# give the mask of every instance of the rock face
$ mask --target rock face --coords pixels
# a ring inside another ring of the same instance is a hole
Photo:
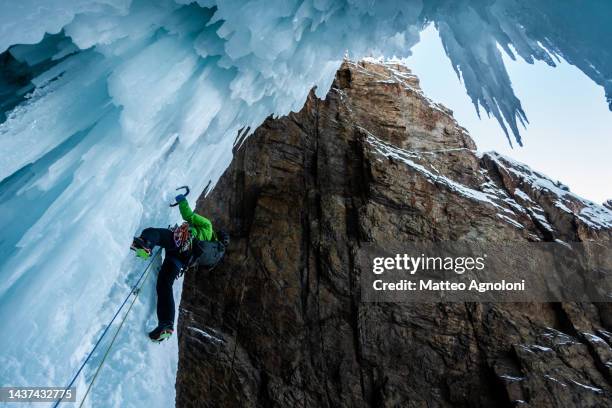
[[[356,249],[365,242],[383,247],[391,242],[484,240],[491,241],[610,241],[612,237],[612,212],[573,195],[566,187],[496,153],[477,154],[471,137],[455,122],[449,110],[426,99],[410,71],[399,65],[345,62],[325,100],[310,97],[301,111],[279,119],[269,119],[235,153],[235,159],[212,192],[198,201],[197,210],[213,219],[216,227],[228,229],[233,239],[224,263],[213,269],[186,274],[179,316],[179,366],[176,386],[178,407],[395,407],[516,406],[524,404],[535,407],[612,406],[612,320],[610,304],[530,303],[439,303],[435,304],[361,303],[359,271],[354,267]]]

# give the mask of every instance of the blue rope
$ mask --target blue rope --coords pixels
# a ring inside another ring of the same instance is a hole
[[[153,263],[155,259],[161,251],[161,249],[158,249],[154,256],[151,259],[148,265],[143,271],[135,285],[133,285],[132,289],[119,308],[111,320],[108,324],[99,338],[92,349],[87,356],[68,385],[65,387],[64,392],[61,397],[57,400],[53,406],[53,408],[57,408],[62,401],[66,392],[74,383],[103,339],[117,317],[129,299],[131,295],[135,294],[141,281]]]

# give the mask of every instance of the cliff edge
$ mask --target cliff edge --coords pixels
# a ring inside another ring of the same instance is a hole
[[[212,270],[186,274],[179,316],[179,361],[176,402],[178,407],[380,407],[531,406],[535,407],[612,406],[612,309],[609,303],[426,303],[361,303],[359,270],[354,267],[356,249],[364,243],[381,246],[412,241],[491,241],[610,242],[612,238],[612,211],[571,194],[568,188],[523,165],[494,153],[477,154],[474,142],[446,108],[429,100],[420,90],[417,79],[405,66],[367,62],[344,62],[325,101],[311,95],[300,112],[267,121],[236,150],[234,160],[211,193],[198,201],[197,210],[231,233],[232,242],[224,262]]]

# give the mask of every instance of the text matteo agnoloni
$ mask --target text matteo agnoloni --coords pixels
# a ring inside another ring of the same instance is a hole
[[[485,262],[487,255],[472,257],[433,257],[422,254],[416,257],[405,254],[398,254],[392,257],[377,257],[372,260],[372,272],[377,276],[389,271],[400,271],[409,275],[414,275],[418,272],[428,271],[447,272],[452,272],[459,275],[472,271],[483,271],[486,266]],[[525,291],[525,281],[511,282],[504,280],[493,282],[481,282],[473,278],[467,282],[458,282],[447,280],[437,280],[420,277],[416,280],[402,279],[387,282],[382,279],[376,279],[372,282],[372,286],[375,291],[473,291],[481,292],[494,291]]]

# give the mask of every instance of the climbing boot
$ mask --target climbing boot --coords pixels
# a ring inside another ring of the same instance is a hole
[[[168,339],[172,336],[173,332],[173,326],[171,325],[159,325],[159,326],[150,332],[149,331],[149,336],[152,341],[156,342],[160,342],[164,340]]]

